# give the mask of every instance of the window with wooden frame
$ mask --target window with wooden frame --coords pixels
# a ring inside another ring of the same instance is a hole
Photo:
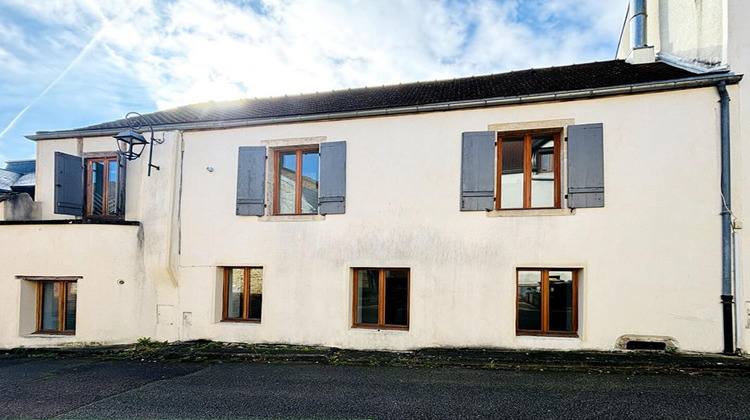
[[[263,269],[260,267],[225,267],[223,274],[223,283],[222,316],[222,321],[238,321],[261,322],[263,286]]]
[[[561,204],[560,169],[560,132],[547,132],[507,133],[499,133],[497,144],[497,186],[498,198],[495,205],[495,209],[531,209],[560,208]]]
[[[58,280],[54,281],[37,281],[37,325],[36,332],[40,333],[75,334],[76,324],[77,290],[77,282],[70,280]]]
[[[273,214],[280,215],[318,214],[319,196],[319,159],[318,146],[309,147],[289,148],[275,150],[275,172]]]
[[[117,155],[102,156],[90,157],[85,159],[86,188],[85,199],[85,216],[100,218],[124,218],[125,182],[125,161]]]
[[[518,335],[544,335],[577,336],[578,308],[578,284],[579,270],[571,269],[546,269],[524,268],[517,270],[517,319],[516,330]]]
[[[353,327],[362,328],[408,330],[409,322],[409,296],[410,270],[406,268],[355,268],[353,272]]]

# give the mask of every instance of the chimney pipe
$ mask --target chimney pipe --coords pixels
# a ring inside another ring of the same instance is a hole
[[[647,32],[646,23],[647,16],[646,9],[646,0],[631,0],[630,5],[631,15],[630,24],[631,48],[634,49],[646,47],[646,30]]]

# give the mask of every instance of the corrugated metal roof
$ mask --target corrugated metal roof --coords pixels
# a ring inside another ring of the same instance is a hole
[[[35,172],[35,159],[26,159],[24,160],[18,160],[6,161],[5,169],[11,171],[21,174],[25,174]]]
[[[21,176],[21,174],[3,169],[0,169],[0,192],[8,192],[12,191],[11,188],[15,183]]]
[[[11,186],[13,187],[26,187],[35,186],[35,172],[31,172],[23,175]]]

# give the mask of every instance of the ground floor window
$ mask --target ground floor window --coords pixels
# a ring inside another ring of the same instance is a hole
[[[227,321],[245,321],[260,322],[262,309],[263,279],[263,269],[260,267],[225,267],[223,278],[223,305],[222,320]]]
[[[407,330],[409,323],[409,290],[410,272],[408,268],[358,268],[353,270],[353,293],[353,326],[360,328],[395,329]]]
[[[55,281],[37,281],[37,332],[44,333],[53,333],[74,334],[76,327],[77,281],[69,281],[57,280]]]
[[[578,308],[578,281],[579,271],[572,269],[540,269],[525,268],[517,270],[517,335],[577,335]]]

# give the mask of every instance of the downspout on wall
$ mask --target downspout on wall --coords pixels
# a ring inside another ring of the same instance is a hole
[[[732,237],[731,206],[730,151],[729,97],[725,82],[721,82],[716,86],[720,97],[721,174],[722,222],[722,293],[721,297],[722,305],[724,354],[735,354],[734,340],[733,317],[732,272]]]

